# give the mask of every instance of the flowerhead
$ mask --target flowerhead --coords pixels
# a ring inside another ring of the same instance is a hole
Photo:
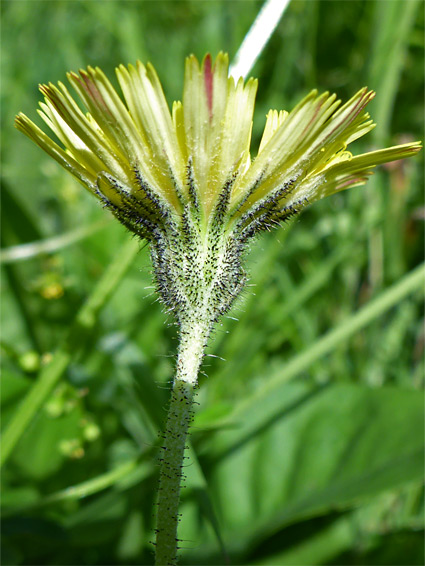
[[[343,105],[334,94],[311,92],[290,112],[270,110],[257,155],[252,161],[250,151],[252,123],[257,85],[256,79],[234,81],[228,74],[228,56],[220,52],[214,63],[208,54],[200,64],[193,55],[187,58],[182,102],[174,102],[171,113],[153,65],[119,66],[116,71],[123,99],[98,67],[66,75],[87,113],[82,111],[64,84],[40,86],[44,98],[39,114],[61,143],[52,139],[23,114],[16,116],[16,126],[71,173],[106,205],[121,222],[134,232],[150,241],[159,290],[166,303],[175,311],[215,298],[220,304],[214,311],[213,318],[227,310],[243,284],[244,276],[239,260],[246,241],[259,232],[288,219],[309,203],[342,190],[365,183],[375,165],[415,155],[421,148],[420,143],[411,143],[354,156],[346,149],[348,145],[373,129],[374,124],[365,108],[375,94],[364,87]]]

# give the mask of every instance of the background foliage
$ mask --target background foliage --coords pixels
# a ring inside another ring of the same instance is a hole
[[[187,466],[183,505],[181,564],[395,564],[423,564],[423,389],[424,379],[422,310],[423,288],[413,271],[423,258],[423,154],[414,160],[390,165],[365,186],[313,205],[289,228],[268,234],[253,244],[249,261],[250,285],[232,314],[216,330],[205,361]],[[169,101],[180,98],[184,56],[225,50],[233,57],[262,4],[255,1],[19,1],[2,1],[2,236],[3,330],[2,425],[8,432],[8,459],[3,471],[3,565],[151,564],[154,497],[157,479],[157,434],[163,422],[176,345],[176,329],[153,295],[148,248],[136,243],[77,183],[13,128],[13,115],[22,110],[34,119],[40,82],[64,80],[66,70],[99,64],[111,78],[118,63],[150,60],[156,66]],[[332,90],[345,99],[366,83],[379,93],[369,110],[379,125],[359,149],[423,138],[423,12],[420,1],[301,1],[293,1],[252,72],[260,81],[253,142],[257,145],[268,108],[289,108],[310,89]],[[89,305],[78,311],[89,296]]]

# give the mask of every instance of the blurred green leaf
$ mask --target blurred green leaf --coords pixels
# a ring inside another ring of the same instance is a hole
[[[41,412],[27,430],[25,435],[14,454],[13,459],[14,464],[24,476],[40,480],[46,479],[49,475],[59,470],[65,463],[67,458],[80,449],[80,423],[82,414],[77,406],[72,411],[57,418],[51,418],[45,411]],[[32,454],[28,460],[28,453]],[[69,446],[69,450],[65,449]]]
[[[334,385],[316,389],[301,383],[284,385],[239,416],[232,430],[221,430],[202,457],[210,464],[209,485],[218,511],[228,550],[234,553],[245,551],[256,542],[280,530],[285,526],[305,518],[358,504],[363,499],[423,478],[424,446],[423,422],[424,414],[423,397],[420,392],[391,388],[373,389],[352,385]]]
[[[52,389],[59,380],[68,365],[77,352],[77,347],[83,347],[86,335],[94,326],[98,312],[104,305],[124,275],[135,256],[139,246],[138,242],[130,239],[123,247],[118,257],[113,261],[95,289],[77,315],[68,335],[51,360],[42,371],[36,383],[20,405],[3,436],[3,448],[1,458],[1,464],[3,465],[28,425],[43,405]]]

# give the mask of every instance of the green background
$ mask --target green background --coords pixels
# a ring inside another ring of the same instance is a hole
[[[215,330],[203,368],[182,500],[180,564],[267,564],[274,565],[353,564],[423,565],[423,325],[423,285],[414,270],[423,259],[423,154],[413,159],[381,168],[368,184],[309,207],[293,224],[257,239],[248,258],[250,281],[241,300]],[[6,565],[151,564],[158,447],[175,359],[177,330],[156,299],[152,284],[148,248],[138,243],[77,183],[13,127],[13,116],[21,110],[37,122],[38,83],[65,80],[65,71],[98,64],[113,79],[115,66],[140,59],[155,64],[169,102],[181,97],[184,56],[228,51],[231,61],[263,3],[254,1],[13,1],[2,1],[2,310],[3,324],[2,423],[9,453],[2,475],[3,488],[2,563]],[[312,88],[335,91],[345,100],[366,84],[378,92],[369,109],[379,127],[352,148],[354,152],[423,138],[423,4],[418,1],[299,1],[292,2],[251,73],[260,79],[253,134],[254,156],[269,108],[289,109]],[[78,310],[89,297],[91,301],[82,313]],[[37,244],[22,258],[29,242]]]

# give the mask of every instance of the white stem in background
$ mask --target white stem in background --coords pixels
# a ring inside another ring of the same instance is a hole
[[[245,78],[252,68],[274,31],[290,1],[291,0],[266,0],[253,24],[244,39],[229,70],[229,75],[233,77],[236,82],[241,76]]]

